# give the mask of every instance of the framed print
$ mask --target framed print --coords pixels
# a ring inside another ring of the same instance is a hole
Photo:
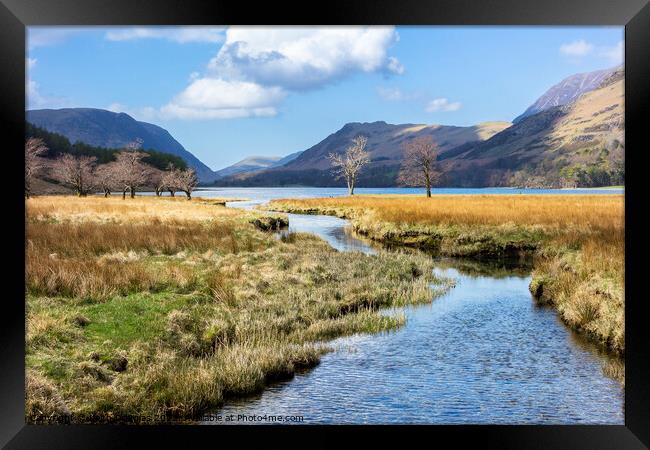
[[[475,438],[494,448],[645,448],[648,444],[648,355],[641,284],[642,193],[643,113],[648,111],[648,36],[650,7],[642,0],[613,3],[575,0],[550,5],[528,2],[334,2],[288,15],[278,4],[255,7],[228,2],[2,1],[3,106],[8,181],[24,167],[24,197],[6,184],[7,219],[21,238],[11,238],[3,337],[3,443],[9,447],[120,447],[154,436],[173,446],[207,433],[287,439],[286,433],[335,435],[347,431],[380,438],[417,432],[464,442]]]

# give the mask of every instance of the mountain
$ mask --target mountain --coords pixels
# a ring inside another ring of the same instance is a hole
[[[394,185],[396,176],[402,161],[403,145],[407,140],[424,135],[431,136],[438,145],[441,155],[463,144],[482,141],[512,125],[507,122],[488,122],[466,127],[438,125],[410,124],[388,124],[382,121],[368,123],[349,123],[317,144],[302,152],[296,157],[282,166],[269,168],[254,172],[241,173],[216,180],[217,185],[279,186],[288,185],[339,186],[340,182],[333,179],[328,158],[329,153],[343,153],[349,145],[352,139],[358,135],[365,135],[368,139],[366,148],[372,160],[359,177],[359,185],[370,186],[387,186]]]
[[[235,174],[217,180],[217,185],[250,186],[342,186],[343,182],[333,178],[327,156],[331,153],[343,153],[354,136],[363,135],[368,138],[367,147],[371,161],[360,174],[357,185],[369,187],[394,186],[401,163],[403,143],[416,136],[430,135],[439,146],[438,164],[444,175],[441,185],[468,187],[499,186],[557,187],[568,186],[599,186],[624,183],[624,70],[620,67],[569,77],[553,87],[512,124],[504,122],[489,122],[470,127],[407,124],[395,125],[384,122],[362,123],[349,123],[281,167],[271,167],[253,172]]]
[[[272,167],[279,167],[285,165],[291,161],[295,159],[303,153],[303,151],[297,151],[279,159],[279,160],[272,164]]]
[[[512,121],[516,124],[527,117],[554,107],[568,104],[574,101],[581,95],[599,87],[602,82],[613,73],[622,68],[618,67],[584,73],[574,74],[564,79],[549,89],[521,114]]]
[[[216,177],[215,173],[174,139],[168,131],[158,126],[145,122],[137,121],[127,114],[98,109],[86,108],[66,108],[62,109],[44,109],[27,111],[26,118],[28,122],[52,132],[58,133],[66,137],[73,143],[79,141],[96,147],[115,148],[121,148],[138,138],[143,139],[143,149],[151,149],[172,154],[180,157],[195,169],[201,182],[212,182]]]
[[[590,186],[613,184],[622,184],[624,180],[623,164],[624,160],[624,73],[621,68],[603,78],[597,87],[581,95],[571,103],[552,107],[541,112],[523,118],[511,127],[500,132],[483,142],[460,147],[440,156],[440,163],[449,180],[459,186],[520,185],[557,187],[568,184]]]
[[[268,168],[279,167],[284,165],[298,157],[303,152],[299,151],[288,155],[284,157],[272,156],[274,157],[258,156],[251,156],[223,169],[216,171],[215,174],[218,178],[226,177],[242,173],[247,173],[259,171]]]
[[[278,157],[273,157],[253,156],[244,159],[232,165],[220,170],[216,171],[215,174],[218,177],[224,177],[246,172],[252,172],[271,167],[282,158]]]

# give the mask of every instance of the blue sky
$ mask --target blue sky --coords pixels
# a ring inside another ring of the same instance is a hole
[[[93,107],[125,112],[137,119],[163,126],[186,148],[215,170],[251,155],[283,156],[312,146],[348,122],[424,123],[429,124],[466,125],[495,120],[511,121],[552,85],[571,74],[611,67],[623,62],[623,27],[277,27],[145,27],[108,28],[104,27],[29,27],[27,43],[27,86],[28,108]]]

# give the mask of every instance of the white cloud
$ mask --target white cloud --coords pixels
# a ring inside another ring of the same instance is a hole
[[[37,62],[37,59],[35,58],[26,58],[26,66],[28,70],[34,68]]]
[[[606,60],[608,64],[614,65],[622,63],[624,58],[624,44],[622,40],[612,46],[597,46],[582,39],[561,45],[559,50],[561,54],[569,58],[569,61],[576,63],[581,62],[582,58],[589,56]]]
[[[255,83],[243,81],[228,81],[216,78],[200,78],[195,80],[169,103],[161,108],[160,112],[163,118],[197,119],[220,119],[256,116],[266,117],[277,115],[276,107],[287,95],[286,91],[279,87],[265,87]]]
[[[430,101],[425,108],[426,112],[435,112],[442,111],[446,112],[459,110],[462,106],[460,102],[451,102],[446,98],[437,98]]]
[[[40,90],[40,86],[37,82],[27,79],[25,87],[27,109],[50,108],[61,108],[70,106],[70,102],[68,98],[49,96],[51,95],[43,95]]]
[[[615,46],[607,47],[603,47],[599,48],[599,56],[600,56],[606,59],[613,65],[622,63],[624,59],[624,44],[621,39]]]
[[[106,107],[107,110],[113,112],[125,112],[126,107],[123,105],[117,102],[113,102],[115,103],[112,103]]]
[[[592,44],[584,40],[577,40],[570,43],[562,44],[559,49],[560,53],[566,56],[573,57],[581,57],[585,56],[589,54],[593,51],[594,47]]]
[[[387,67],[388,71],[400,75],[404,73],[404,67],[399,61],[397,58],[390,56],[392,57],[388,57],[388,62]]]
[[[377,92],[380,97],[385,100],[392,101],[400,101],[413,100],[421,97],[421,94],[414,92],[405,92],[398,88],[394,87],[381,87],[381,86],[377,88]]]
[[[111,30],[105,33],[105,38],[110,41],[127,41],[143,39],[162,39],[178,43],[218,43],[223,41],[224,37],[224,28],[218,27],[197,26],[181,27],[164,27],[131,27],[127,28]]]
[[[277,115],[279,105],[290,92],[318,88],[354,73],[381,72],[387,74],[401,74],[405,69],[395,57],[388,56],[388,49],[399,39],[394,27],[251,27],[238,26],[228,28],[225,34],[225,41],[215,56],[209,61],[207,74],[190,73],[188,86],[158,111],[162,118],[197,119],[219,119],[249,117],[268,117]],[[137,37],[149,37],[150,31],[145,32],[139,31]]]
[[[319,87],[355,72],[379,72],[399,74],[404,72],[404,68],[396,58],[388,56],[388,50],[397,40],[397,33],[393,27],[344,27],[231,27],[227,30],[225,43],[208,65],[212,75],[221,78],[251,81],[268,86],[279,86],[291,90],[299,90]]]

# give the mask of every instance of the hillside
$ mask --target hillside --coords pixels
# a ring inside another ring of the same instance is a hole
[[[450,180],[456,185],[467,186],[488,185],[569,186],[573,185],[594,186],[624,183],[624,72],[618,69],[602,81],[599,87],[581,95],[572,103],[555,107],[524,118],[516,124],[483,142],[457,149],[448,155],[441,155],[441,164]]]
[[[143,148],[169,153],[180,157],[195,169],[201,182],[212,182],[215,178],[214,172],[174,139],[168,131],[158,126],[149,123],[137,121],[127,114],[98,109],[86,108],[66,108],[62,109],[44,109],[27,111],[26,116],[27,121],[37,126],[64,136],[74,143],[78,141],[96,147],[113,148],[121,148],[138,138],[143,139]]]
[[[564,79],[549,89],[519,116],[512,121],[516,124],[527,117],[547,110],[557,106],[561,106],[573,102],[581,95],[599,87],[602,82],[614,72],[621,69],[620,67],[606,69],[584,73],[575,74]]]
[[[64,136],[58,133],[48,131],[27,122],[26,125],[26,138],[39,138],[43,140],[48,150],[43,156],[47,159],[53,159],[62,154],[68,153],[78,156],[90,156],[97,158],[97,164],[104,164],[115,160],[116,154],[121,150],[112,148],[97,147],[78,141],[73,144]],[[161,170],[165,170],[171,162],[175,167],[182,169],[187,169],[188,163],[179,156],[146,148],[141,150],[148,155],[143,158],[143,162]]]
[[[394,185],[396,176],[402,161],[403,144],[408,140],[418,136],[430,135],[439,146],[441,155],[463,144],[485,140],[511,125],[506,122],[489,122],[467,127],[437,125],[407,124],[395,125],[381,121],[369,123],[349,123],[317,144],[301,153],[298,157],[280,167],[271,168],[252,173],[243,173],[217,180],[216,185],[282,186],[287,185],[336,186],[341,183],[333,179],[330,169],[330,163],[326,156],[330,153],[343,153],[353,138],[361,133],[368,138],[367,149],[371,157],[371,162],[364,170],[360,177],[360,184],[367,186],[387,186]]]

